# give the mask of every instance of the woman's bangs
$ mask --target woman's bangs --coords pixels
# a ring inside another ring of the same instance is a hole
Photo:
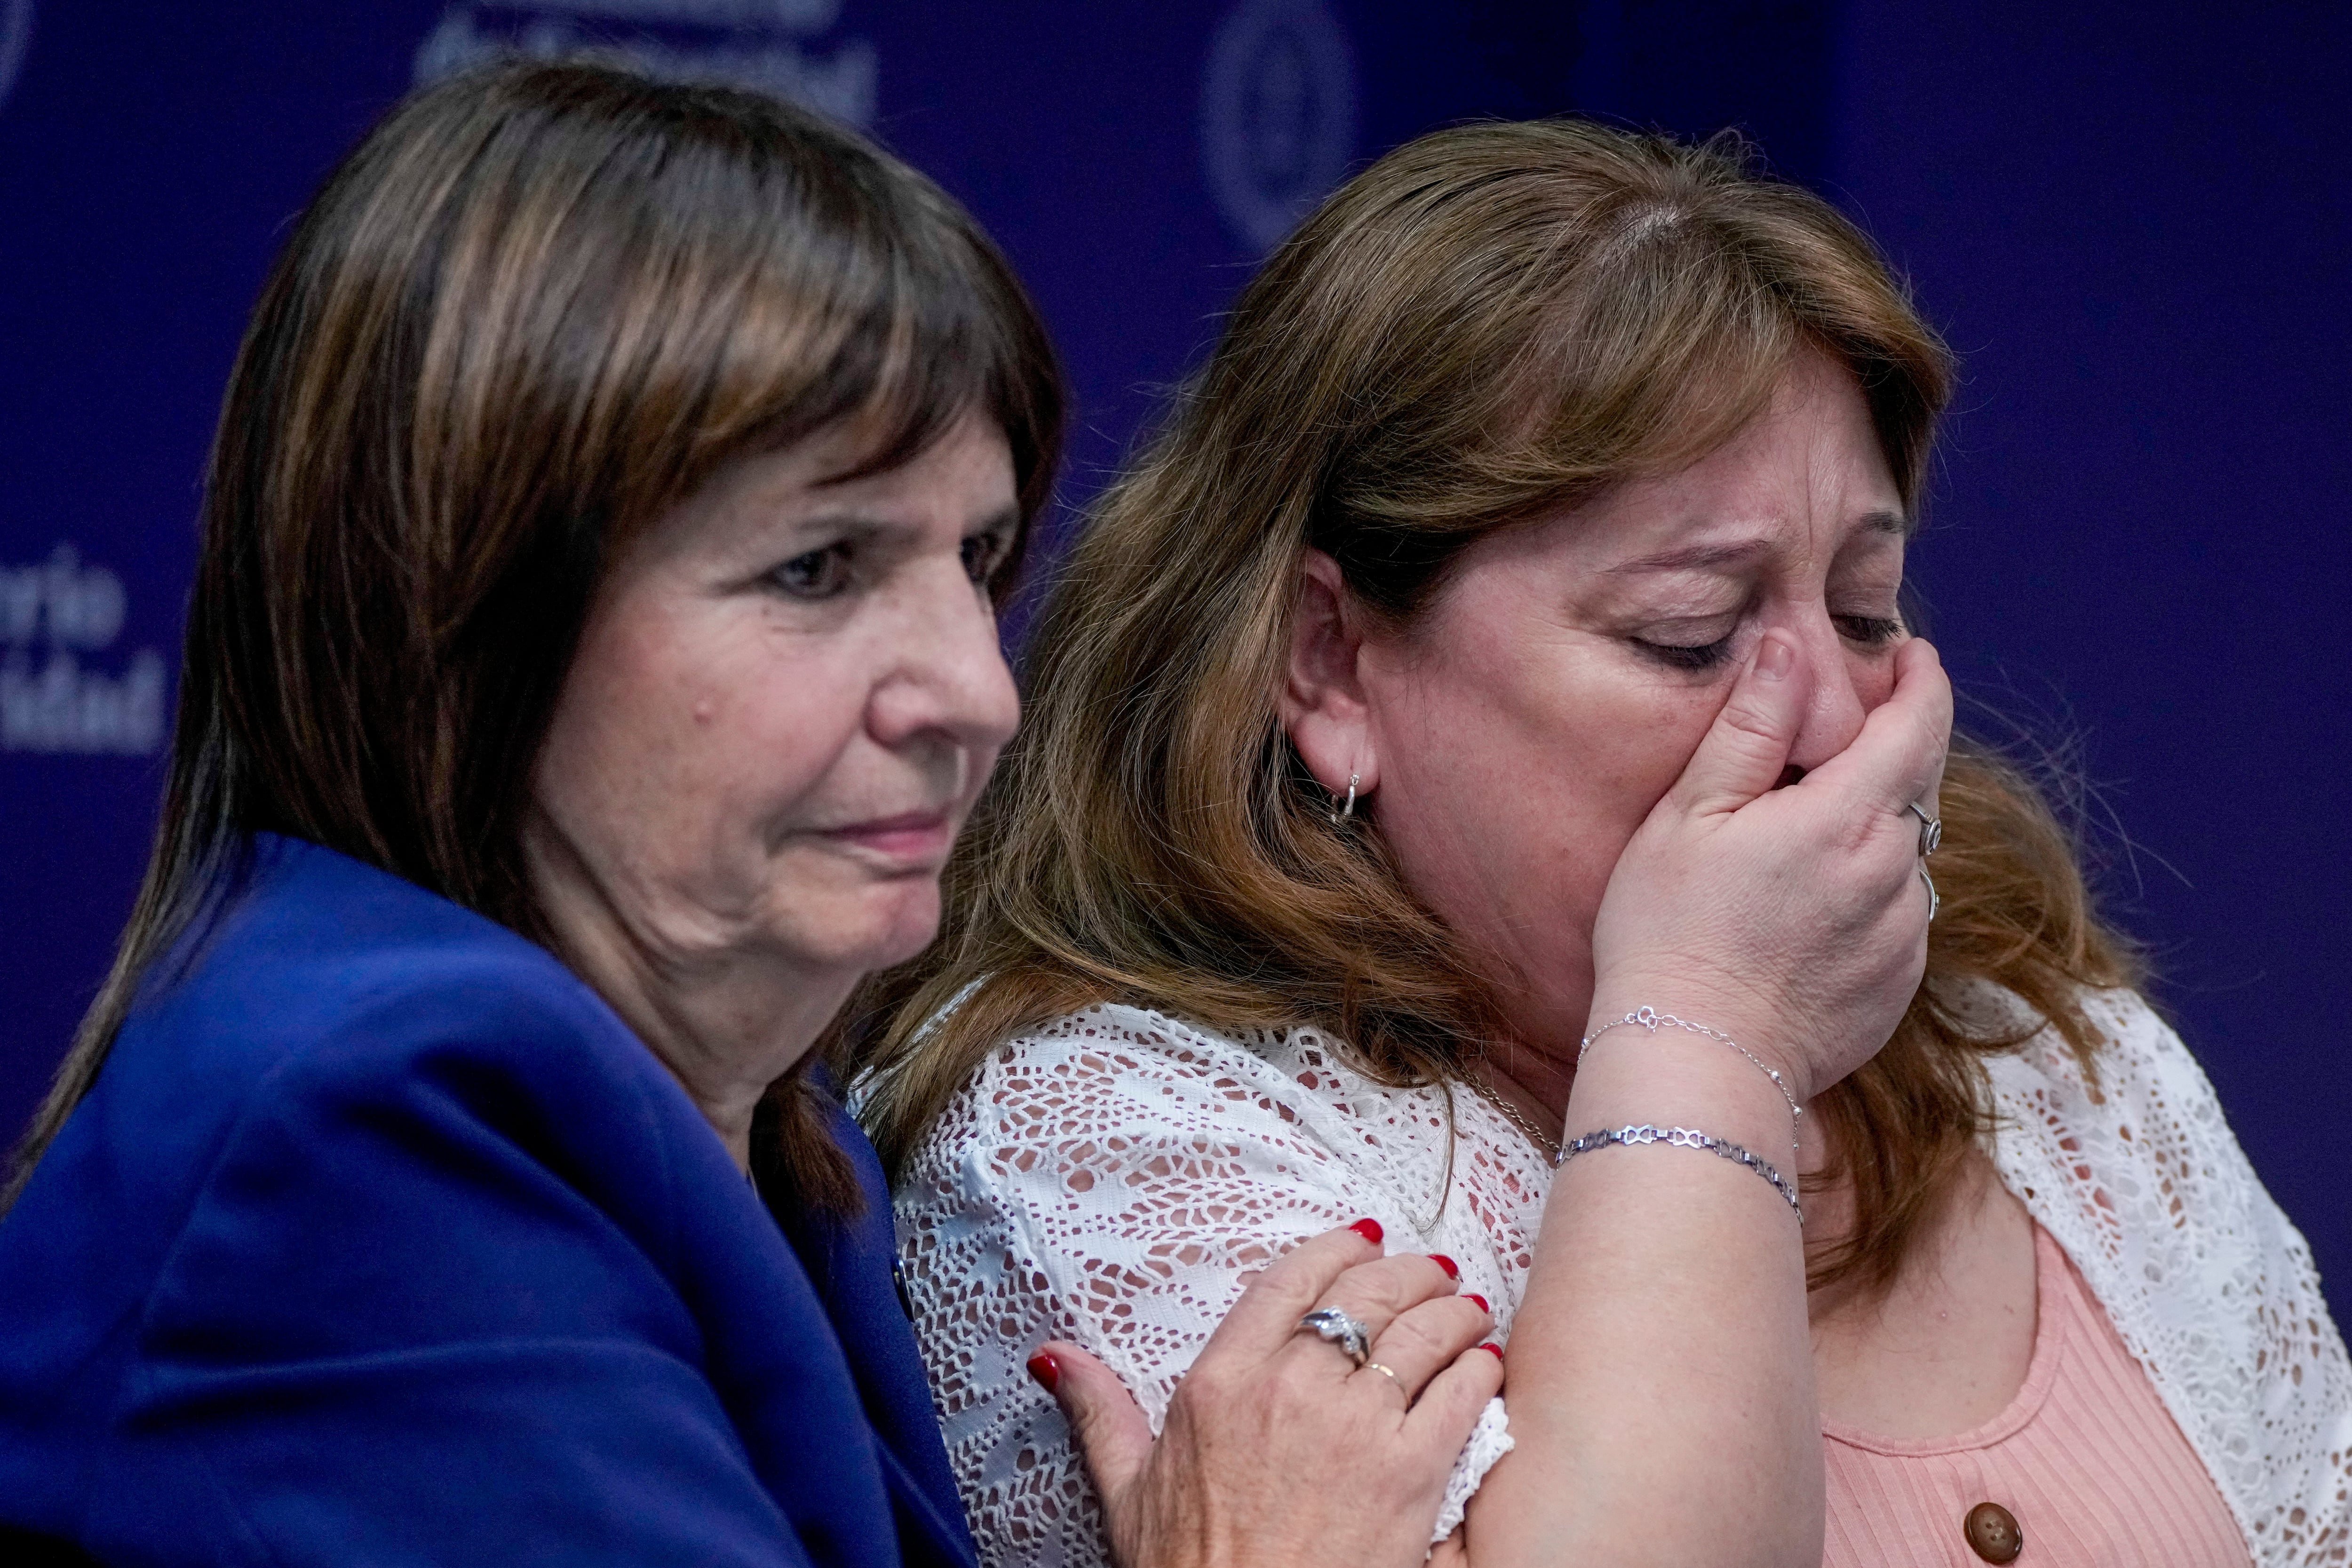
[[[934,247],[884,243],[847,247],[818,266],[801,257],[767,257],[744,279],[742,315],[730,349],[736,365],[719,424],[732,428],[728,456],[793,444],[825,429],[854,433],[856,454],[824,481],[845,482],[889,472],[920,458],[966,417],[979,416],[997,426],[1012,447],[1024,533],[1043,495],[1037,468],[1050,468],[1059,413],[1057,375],[1040,327],[1033,343],[1020,340],[1020,322],[1003,320],[1014,301],[989,300],[970,276],[993,258],[927,253]],[[1017,539],[993,587],[1002,591],[1021,552]],[[893,226],[877,218],[866,234],[887,233]]]
[[[1483,463],[1485,485],[1524,492],[1537,512],[1578,503],[1623,481],[1674,473],[1717,449],[1764,411],[1808,335],[1789,314],[1750,293],[1744,297],[1684,271],[1643,300],[1641,310],[1606,320],[1559,320],[1532,334],[1533,345],[1516,375],[1497,379],[1505,394],[1488,425],[1499,437]]]

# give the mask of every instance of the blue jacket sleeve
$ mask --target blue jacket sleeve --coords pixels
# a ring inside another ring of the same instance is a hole
[[[789,1565],[811,1561],[740,1435],[730,1370],[764,1314],[807,1315],[789,1254],[716,1141],[646,1052],[564,1000],[489,982],[397,997],[275,1068],[256,1086],[194,1198],[143,1311],[139,1355],[116,1416],[115,1474],[99,1481],[115,1516],[91,1545],[102,1559],[142,1560],[157,1540],[180,1539],[191,1559],[222,1563]],[[799,1367],[765,1365],[760,1399],[806,1394],[824,1411],[842,1404],[819,1357]]]

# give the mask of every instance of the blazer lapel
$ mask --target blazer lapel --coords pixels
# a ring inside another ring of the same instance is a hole
[[[895,1276],[896,1247],[889,1202],[877,1153],[850,1117],[837,1110],[832,1131],[856,1170],[866,1210],[846,1222],[809,1215],[779,1202],[771,1210],[799,1257],[846,1355],[901,1527],[900,1545],[907,1561],[929,1563],[971,1568],[978,1561],[940,1434],[937,1412]]]
[[[887,1446],[877,1443],[877,1451],[900,1527],[900,1546],[903,1562],[910,1568],[976,1568],[976,1552],[959,1505],[951,1515],[943,1516],[927,1489]],[[919,1531],[919,1542],[907,1527],[911,1524]]]

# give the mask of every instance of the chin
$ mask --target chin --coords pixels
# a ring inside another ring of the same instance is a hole
[[[878,888],[849,907],[830,910],[819,929],[835,963],[866,972],[887,968],[911,959],[927,948],[937,935],[942,906],[936,879],[922,879],[919,885]]]

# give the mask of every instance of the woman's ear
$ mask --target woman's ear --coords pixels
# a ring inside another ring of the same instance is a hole
[[[1359,798],[1376,788],[1379,773],[1367,696],[1362,686],[1362,614],[1349,595],[1338,563],[1322,552],[1310,549],[1303,553],[1296,585],[1289,658],[1276,701],[1280,721],[1313,776],[1336,795],[1345,794],[1353,776]]]

